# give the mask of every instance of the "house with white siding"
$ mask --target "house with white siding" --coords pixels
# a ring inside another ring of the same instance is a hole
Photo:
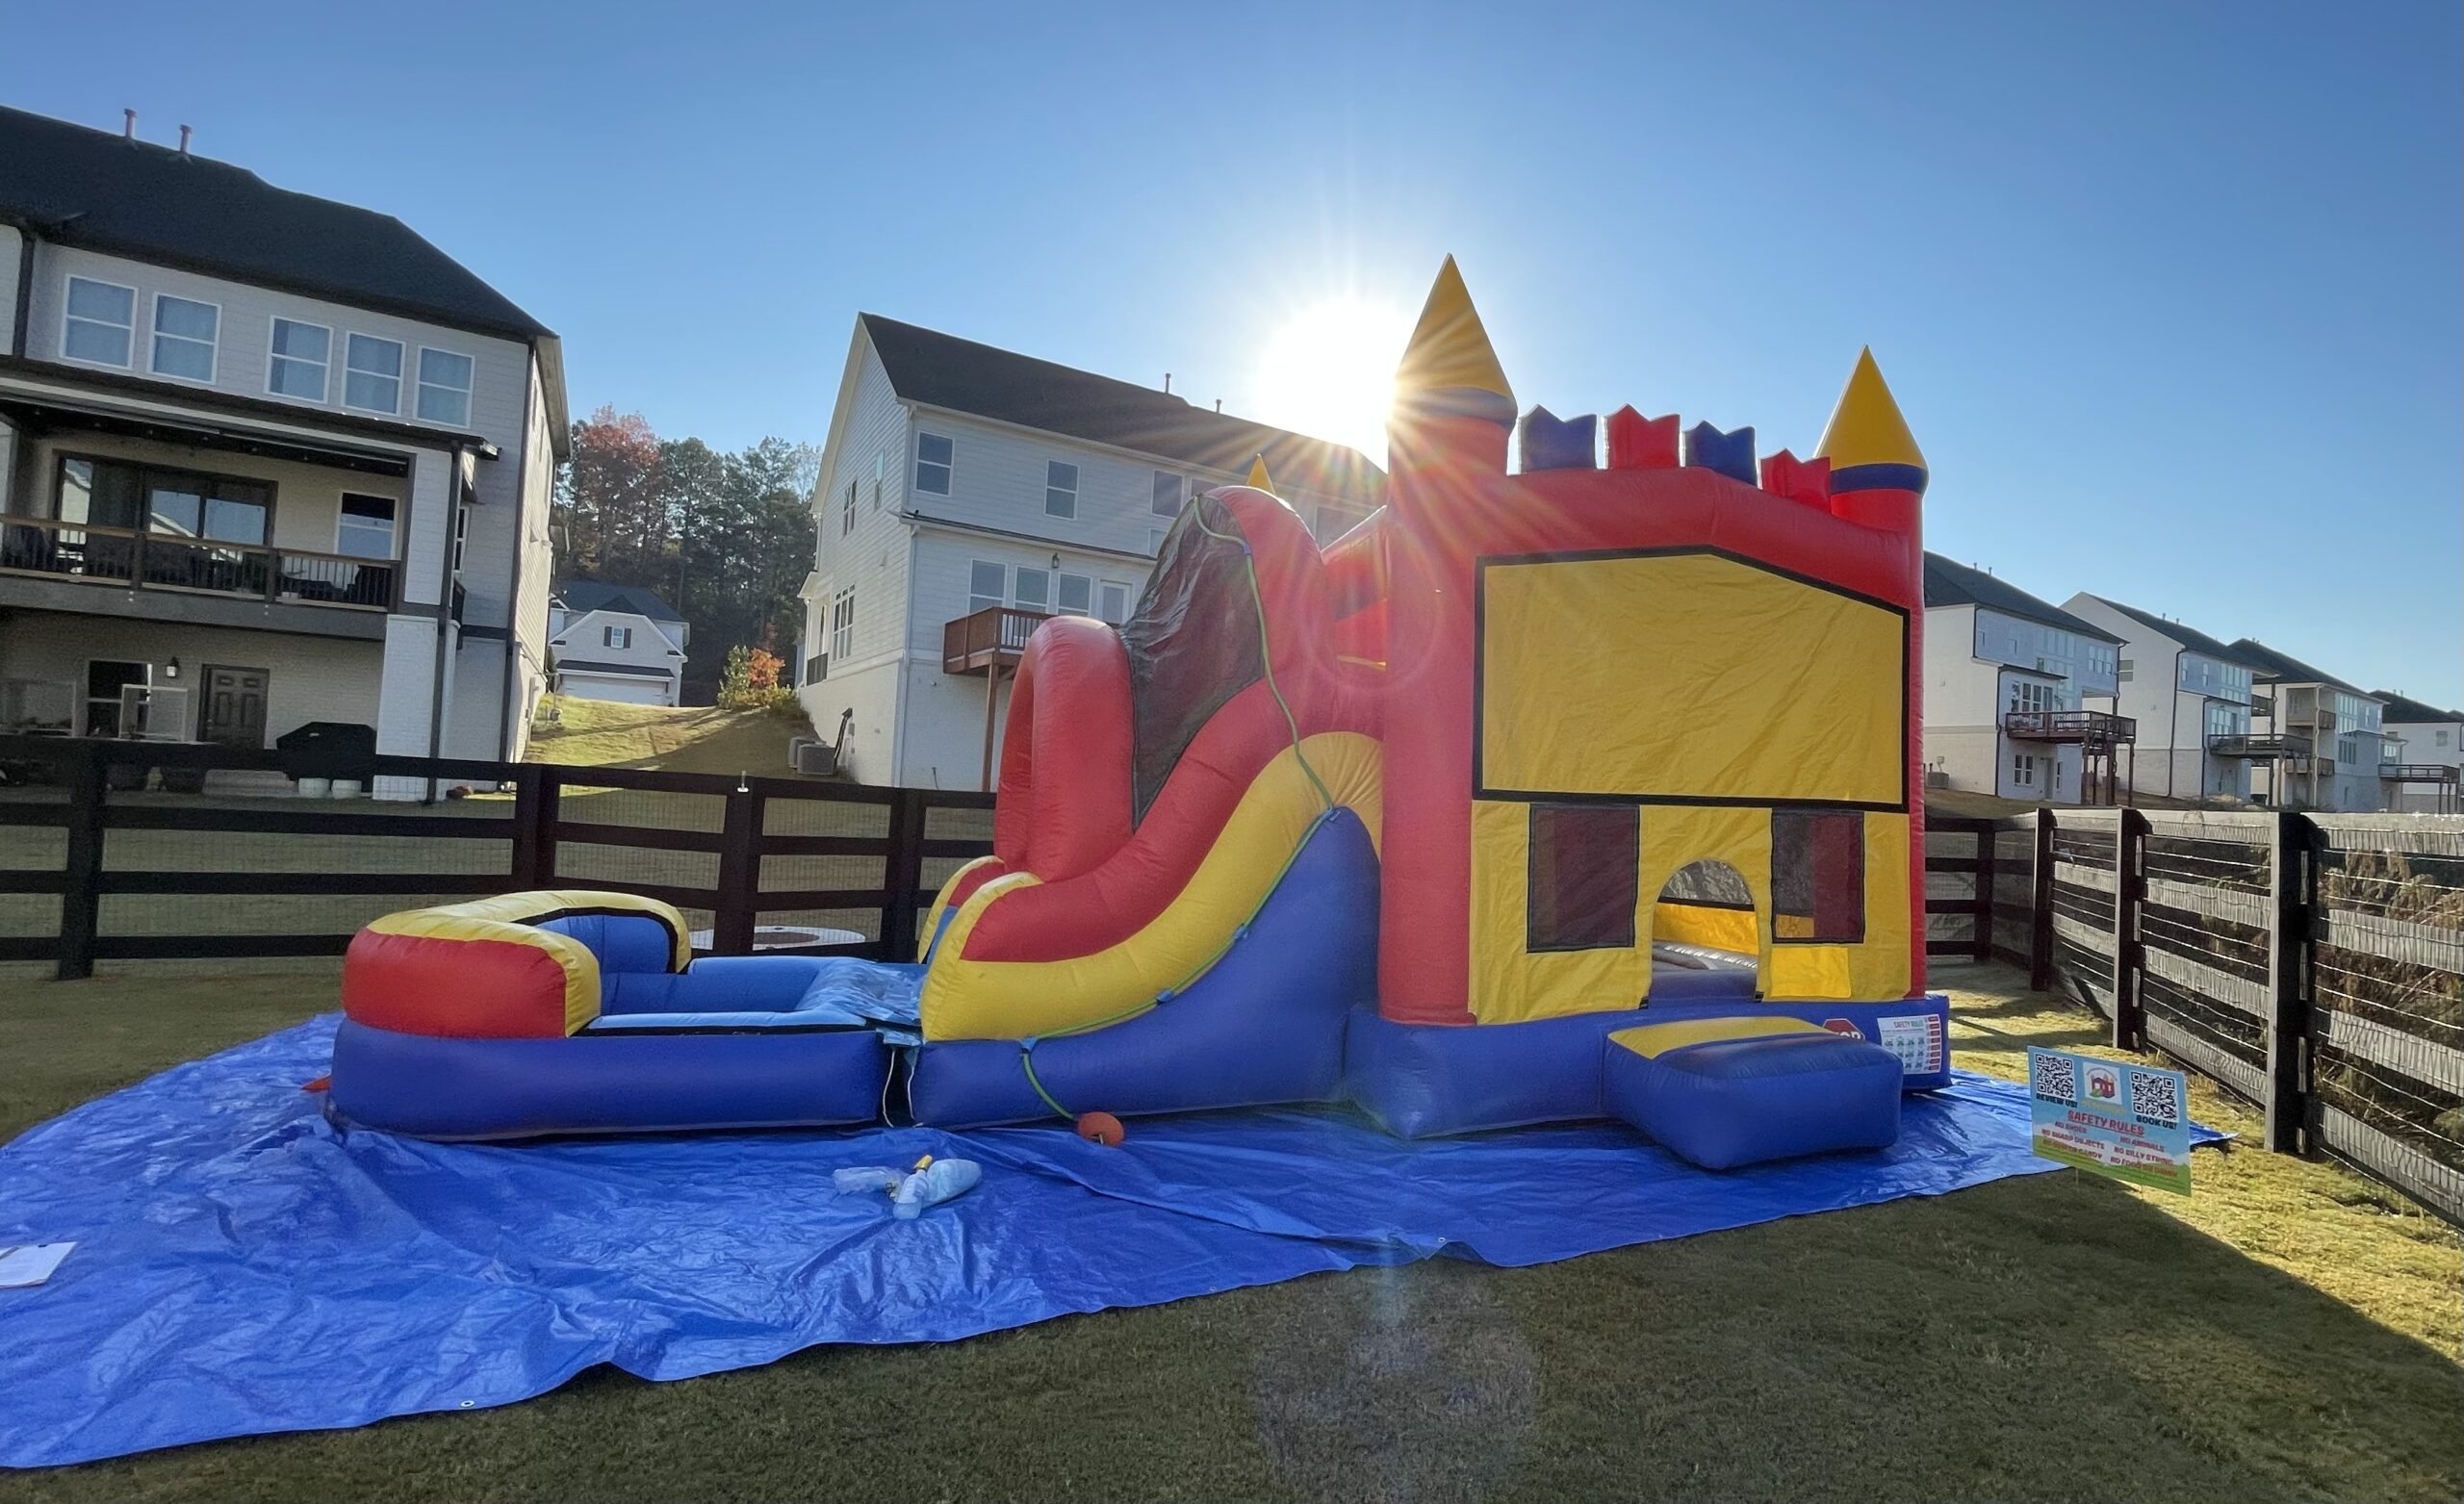
[[[2300,742],[2300,752],[2257,762],[2252,771],[2252,799],[2270,806],[2338,812],[2379,812],[2389,807],[2381,768],[2391,761],[2382,726],[2383,703],[2375,697],[2246,636],[2232,644],[2234,652],[2254,667],[2254,697],[2251,728],[2254,737]]]
[[[2126,718],[2087,706],[2090,696],[2109,700],[2117,691],[2118,637],[1987,572],[1928,552],[1924,572],[1924,731],[1929,787],[1972,791],[2039,803],[2068,803],[2112,797],[2135,731]]]
[[[1243,478],[1261,457],[1276,489],[1325,543],[1359,523],[1381,502],[1384,474],[1356,450],[1196,406],[1178,396],[864,313],[851,337],[813,497],[818,551],[803,592],[807,609],[798,693],[814,725],[846,746],[845,772],[864,783],[970,789],[989,785],[1015,652],[1039,620],[1066,612],[1123,622],[1141,595],[1165,533],[1188,498]]]
[[[552,593],[549,614],[551,663],[556,692],[584,699],[669,706],[679,705],[690,625],[652,590],[576,578]]]
[[[2389,744],[2387,763],[2382,769],[2391,809],[2419,813],[2455,813],[2464,806],[2464,711],[2443,708],[2390,691],[2370,692],[2382,705],[2382,728]]]
[[[2192,802],[2242,803],[2250,799],[2251,764],[2284,754],[2290,744],[2252,736],[2251,706],[2254,665],[2221,641],[2159,614],[2082,592],[2063,602],[2063,610],[2118,637],[2116,693],[2098,704],[2098,696],[2088,696],[2090,708],[2106,708],[2134,722],[2137,747],[2128,771],[2133,786],[2141,792]]]
[[[392,216],[291,191],[193,151],[116,134],[0,108],[0,728],[207,741],[259,749],[308,721],[369,725],[382,752],[518,758],[546,674],[552,478],[568,432],[560,343],[545,326]]]

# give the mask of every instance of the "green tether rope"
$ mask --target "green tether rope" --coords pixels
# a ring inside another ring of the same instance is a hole
[[[1057,1115],[1069,1120],[1076,1116],[1054,1097],[1039,1080],[1032,1062],[1032,1051],[1041,1037],[1065,1037],[1092,1031],[1146,1013],[1170,999],[1213,968],[1245,933],[1321,825],[1331,818],[1337,807],[1331,792],[1306,757],[1296,717],[1275,679],[1262,597],[1251,549],[1243,536],[1219,532],[1205,524],[1201,509],[1192,509],[1191,522],[1210,538],[1235,544],[1243,551],[1244,571],[1257,618],[1264,679],[1286,723],[1295,757],[1321,799],[1322,811],[1282,863],[1259,904],[1210,955],[1158,997],[1107,1016],[1021,1040],[1021,1065],[1031,1088]]]

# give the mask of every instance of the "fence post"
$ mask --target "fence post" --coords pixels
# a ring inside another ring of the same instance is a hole
[[[99,918],[99,877],[102,868],[107,791],[106,759],[112,744],[99,740],[84,740],[74,747],[69,769],[64,877],[61,904],[56,980],[82,980],[91,976]]]
[[[2118,820],[2116,910],[2115,1003],[2112,1042],[2115,1048],[2137,1051],[2143,1048],[2143,1016],[2140,988],[2144,951],[2141,939],[2141,911],[2144,897],[2143,854],[2148,826],[2147,817],[2134,806],[2122,809]]]
[[[554,885],[554,829],[560,783],[552,768],[534,763],[516,767],[510,879],[515,890],[537,890]]]
[[[2030,948],[2030,989],[2040,992],[2050,989],[2052,981],[2055,845],[2056,817],[2050,808],[2040,807],[2036,814]]]
[[[912,960],[916,942],[916,917],[921,905],[923,848],[927,819],[923,789],[899,788],[890,808],[885,874],[885,900],[882,917],[881,957],[892,961]]]
[[[2274,816],[2271,846],[2269,1000],[2264,1112],[2266,1148],[2275,1153],[2303,1153],[2306,1139],[2311,995],[2309,968],[2318,879],[2317,828],[2304,815],[2280,810]]]
[[[1989,962],[1993,956],[1994,911],[1998,828],[1989,819],[1976,829],[1977,854],[1973,958],[1979,962]]]
[[[717,876],[717,905],[713,924],[713,950],[718,955],[740,956],[753,953],[760,876],[759,837],[764,821],[766,797],[741,784],[728,794]]]

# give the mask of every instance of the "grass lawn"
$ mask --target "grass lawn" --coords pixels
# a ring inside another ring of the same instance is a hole
[[[604,766],[727,775],[788,776],[787,744],[792,736],[812,734],[808,722],[757,711],[732,711],[707,707],[666,707],[620,703],[552,695],[545,698],[526,761],[544,763]]]
[[[601,1370],[541,1400],[486,1413],[404,1418],[361,1430],[239,1440],[39,1474],[0,1474],[0,1500],[194,1498],[977,1498],[1560,1499],[1570,1497],[2454,1498],[2464,1491],[2464,1249],[2451,1231],[2342,1170],[2238,1149],[2198,1157],[2198,1193],[2187,1201],[2066,1172],[1510,1271],[1440,1261],[1079,1317],[940,1347],[816,1349],[765,1368],[658,1387]],[[121,967],[82,984],[0,979],[0,1135],[164,1066],[326,1007],[330,964]],[[1994,968],[1952,970],[1961,1064],[2016,1075],[2028,1043],[2092,1044],[2100,1022]],[[2200,1089],[2194,1105],[2206,1121],[2254,1134],[2252,1115]]]

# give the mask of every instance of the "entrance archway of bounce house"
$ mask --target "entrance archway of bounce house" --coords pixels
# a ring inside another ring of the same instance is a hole
[[[1763,991],[1760,958],[1763,948],[1762,924],[1752,887],[1738,868],[1715,857],[1697,857],[1679,866],[1662,884],[1652,905],[1649,930],[1654,959],[1654,996],[1664,998],[1758,995]]]

